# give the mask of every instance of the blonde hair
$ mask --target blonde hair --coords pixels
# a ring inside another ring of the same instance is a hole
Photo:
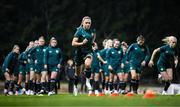
[[[45,40],[44,37],[45,36],[41,36],[40,38],[39,36],[39,41],[41,39]]]
[[[71,60],[70,58],[67,62],[67,64],[72,64],[73,66],[74,62],[72,59]]]
[[[174,36],[169,36],[164,38],[161,40],[165,43],[163,44],[169,44],[172,39],[175,39],[177,42],[177,38]]]
[[[104,39],[102,43],[103,47],[107,46],[106,45],[106,41],[107,43],[108,39]]]
[[[81,24],[80,26],[84,26],[82,25],[85,19],[90,19],[90,20],[92,19],[88,16],[84,16],[82,19]]]

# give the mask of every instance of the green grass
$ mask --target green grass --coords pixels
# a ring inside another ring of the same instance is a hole
[[[157,106],[170,106],[168,107],[176,106],[180,106],[180,96],[156,96],[155,98],[151,99],[145,99],[144,100],[143,95],[138,95],[131,97],[127,97],[122,95],[117,97],[106,96],[102,97],[90,97],[84,94],[76,96],[75,96],[68,94],[61,94],[57,95],[51,96],[44,95],[46,96],[8,96],[0,95],[0,106],[6,107],[9,106],[15,106],[22,107],[29,106],[27,107],[36,106],[46,107],[49,106],[74,106],[78,107],[81,106],[85,107],[90,106],[98,107],[99,106],[103,107],[106,106],[106,107],[113,106],[138,106],[136,107],[143,106],[150,106],[148,107]]]

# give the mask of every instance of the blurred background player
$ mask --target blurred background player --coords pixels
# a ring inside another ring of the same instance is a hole
[[[57,41],[53,36],[50,41],[50,45],[46,48],[46,50],[44,54],[44,68],[49,72],[50,76],[50,89],[48,93],[48,95],[52,95],[56,93],[55,92],[54,90],[56,86],[56,81],[57,75],[59,71],[60,67],[61,69],[62,57],[62,53],[61,49],[57,47],[58,42]]]
[[[35,67],[36,81],[36,93],[39,94],[43,94],[45,93],[45,89],[47,84],[46,78],[47,74],[47,72],[44,68],[44,59],[43,61],[44,57],[44,54],[46,50],[47,47],[45,45],[45,40],[43,36],[41,36],[38,40],[38,46],[35,47],[31,53],[33,56],[32,60],[33,58],[34,60]]]
[[[100,86],[99,88],[100,85],[99,84],[100,80],[99,82],[100,74],[100,61],[99,61],[97,53],[98,53],[98,47],[96,43],[95,44],[93,47],[93,54],[92,52],[93,59],[92,66],[91,64],[93,74],[92,77],[92,78],[94,81],[95,82],[91,85],[93,85],[93,89],[95,90],[95,95],[98,96],[99,96],[100,92],[99,93],[100,90]]]
[[[98,59],[100,60],[101,68],[102,71],[100,72],[103,72],[103,85],[105,86],[102,87],[105,94],[109,93],[108,92],[109,84],[109,73],[107,59],[107,54],[110,48],[112,48],[113,42],[111,39],[109,39],[105,42],[106,41],[103,41],[104,49],[100,50],[98,53]]]
[[[145,45],[145,38],[141,35],[137,37],[137,43],[133,43],[132,46],[131,44],[127,51],[127,56],[129,63],[129,67],[131,74],[131,85],[133,90],[132,92],[136,94],[137,94],[137,92],[139,85],[140,75],[142,72],[142,66],[144,66],[148,63],[150,56],[149,48]]]
[[[12,50],[6,57],[2,66],[2,71],[4,72],[5,80],[4,94],[7,95],[13,95],[14,93],[14,87],[16,80],[17,82],[18,68],[18,56],[20,52],[20,47],[18,45],[14,45],[13,49]]]
[[[123,77],[123,81],[121,81],[121,89],[119,90],[121,94],[126,94],[127,93],[126,88],[126,87],[128,80],[129,66],[129,62],[127,60],[127,51],[128,47],[127,43],[123,41],[121,44],[121,46],[123,53],[122,63],[124,64],[124,67],[122,68],[123,74],[122,73]]]
[[[38,45],[38,40],[34,40],[36,41],[30,41],[29,44],[28,49],[26,53],[27,53],[28,62],[27,63],[27,70],[28,70],[30,74],[29,83],[29,91],[27,92],[26,90],[26,94],[29,95],[34,95],[35,93],[36,80],[35,73],[35,56],[34,58],[35,53],[34,52],[36,48]]]
[[[65,67],[65,71],[68,82],[68,91],[69,93],[73,93],[74,80],[74,76],[75,72],[74,63],[72,59],[70,59],[67,61],[67,65]]]
[[[165,95],[167,94],[167,91],[170,85],[173,78],[173,69],[177,66],[178,62],[177,50],[176,50],[177,38],[173,36],[169,36],[162,40],[166,43],[166,44],[154,50],[151,57],[149,64],[149,65],[151,68],[153,64],[154,66],[154,61],[152,60],[154,60],[157,53],[160,53],[159,60],[158,58],[157,65],[158,71],[159,71],[162,77],[165,82],[165,86],[163,91],[162,94]]]
[[[91,29],[91,18],[88,16],[84,16],[86,17],[83,17],[80,27],[78,27],[76,32],[72,41],[72,46],[76,48],[75,57],[75,80],[74,91],[74,95],[77,96],[77,92],[78,92],[77,88],[78,82],[78,78],[81,72],[84,71],[85,71],[86,77],[86,84],[90,94],[92,92],[92,88],[90,84],[90,80],[89,79],[91,75],[91,71],[92,55],[91,57],[93,42],[94,44],[96,33],[95,35],[95,31]],[[83,71],[83,67],[84,65],[84,69]]]
[[[23,80],[24,75],[25,77],[25,91],[28,91],[29,90],[28,87],[29,74],[27,70],[27,57],[26,50],[20,54],[18,58],[18,73],[19,71],[18,78],[18,82],[17,83],[15,95],[21,95],[22,93],[22,89],[21,91],[22,87],[21,84]]]
[[[110,49],[109,50],[107,54],[108,68],[110,72],[109,78],[109,82],[110,92],[112,95],[118,95],[118,81],[119,79],[119,85],[122,86],[123,77],[123,73],[121,69],[123,66],[124,68],[124,64],[122,62],[123,54],[122,50],[120,46],[120,41],[118,39],[114,39],[113,42],[113,47]],[[117,78],[118,76],[118,79]]]

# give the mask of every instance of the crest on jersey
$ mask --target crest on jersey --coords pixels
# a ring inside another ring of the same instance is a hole
[[[121,54],[121,51],[118,51],[118,54]]]
[[[41,50],[37,49],[38,52]]]
[[[43,52],[47,51],[45,50],[47,49],[43,49]]]
[[[49,51],[49,53],[52,53],[52,51]]]
[[[135,48],[136,51],[138,48]]]
[[[56,53],[59,53],[59,50],[56,50]]]
[[[111,53],[114,54],[114,52]]]

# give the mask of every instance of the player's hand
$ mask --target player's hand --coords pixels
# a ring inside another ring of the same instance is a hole
[[[47,69],[47,65],[48,64],[44,65],[44,68]]]
[[[144,60],[141,64],[141,66],[145,66],[146,64],[146,62]]]
[[[37,64],[37,60],[35,60],[35,64]]]
[[[124,64],[122,62],[121,64],[121,68],[124,68]]]
[[[152,67],[154,64],[154,62],[150,60],[148,64],[149,67]]]
[[[107,61],[104,61],[103,64],[107,64]]]
[[[176,60],[174,61],[175,65],[175,69],[176,68],[178,64],[178,60]]]
[[[57,66],[60,70],[61,66],[59,63]]]
[[[27,62],[30,63],[30,59],[28,59]]]
[[[108,68],[111,72],[113,69],[111,65],[109,65]]]
[[[87,43],[89,41],[85,38],[83,41],[83,45]]]
[[[6,72],[10,73],[8,72],[10,72],[8,68],[6,68]]]
[[[28,61],[24,61],[24,64],[28,63],[26,62]]]

